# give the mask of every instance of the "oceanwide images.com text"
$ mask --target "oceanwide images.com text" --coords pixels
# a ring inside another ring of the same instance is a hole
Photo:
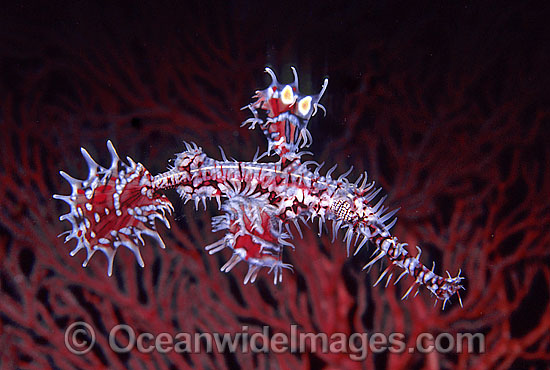
[[[232,333],[203,332],[159,333],[138,332],[128,325],[121,324],[111,328],[108,338],[110,349],[117,353],[126,353],[134,351],[141,353],[166,353],[170,352],[183,353],[221,352],[262,353],[337,353],[348,354],[352,360],[363,361],[369,353],[381,353],[387,351],[394,353],[428,353],[432,352],[447,353],[483,353],[485,349],[485,336],[481,333],[440,333],[436,335],[431,333],[420,333],[412,342],[402,333],[354,333],[350,334],[340,333],[313,333],[301,332],[297,325],[291,325],[288,333],[279,332],[273,333],[269,326],[253,329],[243,325],[240,332]],[[65,345],[72,354],[85,355],[95,346],[96,336],[94,328],[86,322],[78,321],[70,325],[65,332]]]

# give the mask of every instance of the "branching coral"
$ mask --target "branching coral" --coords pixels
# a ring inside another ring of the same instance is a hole
[[[1,365],[8,367],[65,368],[190,367],[217,368],[253,365],[264,368],[448,368],[536,368],[549,364],[549,242],[550,210],[546,194],[550,193],[547,99],[538,86],[544,86],[544,50],[532,46],[535,33],[527,24],[541,24],[537,15],[504,7],[488,21],[465,10],[449,9],[428,11],[409,23],[394,24],[381,14],[375,18],[350,6],[338,13],[349,25],[332,28],[337,35],[323,34],[330,52],[305,48],[302,38],[280,40],[255,21],[242,21],[253,8],[229,17],[210,11],[208,21],[217,20],[214,28],[207,22],[187,20],[195,30],[175,39],[163,29],[147,33],[116,31],[92,32],[91,26],[80,32],[63,34],[28,23],[24,30],[6,23],[3,41],[0,125],[3,129],[0,164],[0,265],[0,321]],[[197,215],[191,207],[176,208],[171,230],[162,230],[167,249],[144,248],[143,256],[151,268],[141,269],[128,251],[121,252],[112,278],[105,276],[107,262],[100,260],[83,270],[56,236],[65,230],[56,218],[65,211],[50,195],[66,186],[56,173],[61,169],[84,178],[86,166],[76,155],[79,146],[99,149],[91,153],[101,164],[110,162],[104,149],[105,138],[112,138],[120,151],[134,158],[148,157],[149,171],[163,172],[166,160],[183,139],[202,143],[204,150],[214,154],[219,144],[236,159],[251,158],[257,148],[246,143],[262,143],[259,134],[237,127],[247,117],[238,110],[261,81],[252,80],[267,61],[283,68],[289,59],[300,68],[306,89],[325,73],[330,73],[331,91],[326,97],[327,118],[311,124],[316,137],[311,151],[322,154],[319,160],[355,166],[355,171],[367,170],[387,190],[389,206],[401,206],[395,233],[424,247],[424,257],[454,271],[461,267],[466,275],[463,310],[456,304],[443,311],[434,308],[429,295],[401,302],[405,286],[371,287],[377,275],[360,272],[368,251],[347,260],[345,245],[307,229],[287,261],[301,267],[285,277],[285,284],[274,287],[260,276],[254,285],[243,287],[236,276],[245,276],[245,267],[237,266],[235,276],[216,272],[230,255],[212,259],[202,248],[221,237],[210,232],[210,211]],[[485,353],[369,354],[363,362],[353,361],[347,353],[283,353],[141,354],[137,351],[118,355],[109,349],[108,332],[116,324],[128,324],[138,332],[239,332],[245,324],[252,334],[268,324],[272,333],[289,333],[294,323],[302,333],[404,332],[409,346],[419,333],[485,333]],[[96,329],[97,342],[91,352],[81,357],[69,352],[64,343],[65,328],[79,319],[88,322]],[[456,17],[458,24],[474,24],[455,33],[442,23]],[[334,13],[323,7],[314,11],[331,26]],[[281,54],[263,53],[266,36]],[[526,27],[523,33],[508,30],[510,21]],[[133,23],[119,27],[125,30],[142,29]],[[346,34],[350,43],[341,43],[335,36]]]

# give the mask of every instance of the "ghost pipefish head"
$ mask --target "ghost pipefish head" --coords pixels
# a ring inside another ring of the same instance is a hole
[[[296,153],[299,149],[310,145],[312,141],[311,135],[307,128],[309,120],[317,112],[318,108],[325,109],[319,102],[328,85],[328,79],[325,79],[320,92],[314,95],[306,95],[299,92],[298,77],[295,67],[291,67],[295,80],[289,84],[281,84],[274,73],[269,67],[264,70],[271,76],[272,82],[266,89],[257,91],[255,96],[257,100],[242,109],[249,108],[255,116],[245,121],[243,125],[250,123],[250,128],[254,128],[255,124],[259,124],[268,140],[268,151],[274,149],[277,154],[282,155],[289,153]],[[265,111],[265,118],[260,118],[259,110]]]

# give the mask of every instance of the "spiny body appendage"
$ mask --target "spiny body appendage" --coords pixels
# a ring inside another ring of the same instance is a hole
[[[222,209],[227,213],[223,215],[214,217],[212,223],[214,231],[227,230],[223,239],[206,247],[211,255],[226,247],[232,248],[233,252],[231,259],[220,270],[228,273],[238,262],[243,261],[248,263],[249,268],[244,280],[244,284],[255,281],[259,271],[263,267],[269,268],[269,272],[273,272],[274,285],[282,281],[282,268],[292,269],[290,265],[282,262],[283,246],[292,246],[285,240],[290,238],[289,234],[283,231],[282,222],[277,222],[276,214],[277,209],[268,203],[267,195],[262,195],[255,197],[245,197],[236,195],[223,205]]]
[[[373,285],[376,286],[386,278],[385,286],[387,287],[395,273],[399,273],[394,285],[406,275],[412,276],[415,280],[402,297],[405,300],[416,287],[417,295],[419,287],[423,285],[434,294],[437,300],[443,300],[443,308],[452,296],[457,293],[461,306],[462,304],[458,290],[462,289],[460,271],[456,277],[451,277],[449,273],[447,279],[434,273],[435,263],[430,270],[420,262],[421,250],[417,245],[417,254],[413,257],[406,248],[407,244],[398,242],[398,239],[390,234],[390,230],[396,222],[395,214],[397,210],[389,211],[382,204],[386,197],[382,197],[376,203],[372,202],[381,189],[374,189],[374,182],[365,187],[365,181],[361,187],[349,183],[335,185],[341,189],[341,194],[333,199],[329,211],[329,218],[333,220],[333,231],[335,236],[339,229],[346,229],[344,240],[347,244],[348,255],[352,243],[357,246],[354,253],[355,256],[369,240],[375,247],[371,260],[362,269],[370,271],[373,265],[384,259],[388,261],[388,265]]]
[[[61,170],[60,174],[71,184],[72,191],[70,195],[53,195],[55,199],[64,200],[70,207],[70,212],[61,216],[60,221],[66,220],[71,223],[72,229],[66,233],[65,242],[74,239],[78,240],[76,246],[71,252],[72,257],[83,248],[87,254],[82,266],[86,267],[94,253],[99,250],[104,253],[108,260],[108,275],[112,274],[114,257],[119,247],[124,246],[132,251],[140,265],[144,265],[139,248],[144,245],[143,235],[154,238],[164,249],[164,244],[156,229],[155,220],[159,219],[169,228],[166,212],[171,213],[173,209],[171,204],[165,195],[155,192],[152,187],[152,175],[139,163],[135,163],[131,158],[127,158],[129,165],[122,162],[109,140],[107,145],[112,158],[111,167],[105,168],[96,163],[84,148],[80,149],[89,167],[88,177],[83,181],[71,177]]]
[[[107,169],[97,165],[83,148],[82,152],[90,168],[88,179],[80,181],[61,173],[70,183],[73,190],[70,196],[53,196],[70,204],[71,211],[59,219],[71,221],[72,228],[65,240],[77,239],[77,245],[71,254],[85,248],[87,252],[86,265],[96,249],[103,251],[109,259],[109,276],[112,271],[113,258],[117,248],[122,244],[134,252],[139,264],[144,265],[138,249],[143,245],[142,234],[151,236],[164,246],[155,226],[155,219],[160,219],[169,227],[164,211],[172,211],[172,206],[162,192],[174,188],[185,202],[192,201],[197,209],[213,198],[223,214],[212,219],[213,232],[223,231],[225,235],[205,248],[211,254],[230,249],[232,255],[220,270],[228,273],[241,261],[249,265],[243,283],[254,282],[263,267],[273,274],[274,284],[281,283],[284,269],[292,270],[292,266],[283,262],[283,247],[295,248],[289,241],[292,237],[289,225],[294,224],[300,233],[299,221],[305,222],[315,220],[319,225],[320,234],[328,220],[332,223],[333,238],[343,229],[348,255],[353,244],[355,256],[370,240],[375,249],[372,260],[364,266],[368,270],[378,261],[385,260],[389,263],[374,285],[386,279],[387,287],[395,273],[399,273],[394,285],[406,275],[412,275],[414,282],[401,299],[407,298],[414,289],[424,285],[445,305],[453,295],[462,289],[460,272],[456,277],[441,277],[420,262],[420,247],[415,257],[409,254],[404,243],[400,243],[390,232],[396,221],[396,210],[390,210],[382,204],[386,198],[378,196],[381,190],[372,182],[368,182],[366,172],[353,184],[347,178],[353,168],[336,178],[332,178],[336,165],[323,175],[319,164],[312,161],[302,162],[300,149],[311,144],[311,135],[307,128],[309,120],[321,106],[319,102],[327,86],[326,79],[318,95],[303,95],[298,88],[298,79],[295,69],[293,83],[285,85],[278,82],[273,71],[267,70],[273,81],[267,89],[255,92],[256,101],[245,107],[251,110],[254,116],[242,124],[259,125],[268,139],[268,151],[262,155],[256,154],[251,162],[228,161],[222,149],[221,160],[210,158],[195,144],[185,144],[186,150],[177,154],[172,167],[166,172],[153,176],[141,165],[128,158],[129,166],[121,162],[110,141],[108,147],[112,157],[111,167]],[[259,162],[273,151],[279,156],[275,162]]]

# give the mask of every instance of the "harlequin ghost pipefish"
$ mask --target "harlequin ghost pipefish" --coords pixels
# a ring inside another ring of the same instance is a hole
[[[319,109],[326,110],[319,102],[327,87],[328,79],[324,80],[321,91],[315,95],[304,95],[299,90],[297,72],[293,67],[294,81],[288,85],[279,83],[273,71],[266,68],[273,81],[267,88],[256,92],[253,102],[242,108],[250,110],[253,116],[242,123],[252,129],[259,126],[268,140],[268,149],[263,155],[256,154],[251,162],[229,161],[221,149],[222,160],[211,159],[195,144],[185,143],[186,150],[178,154],[168,171],[154,176],[141,164],[128,157],[125,164],[119,157],[111,141],[106,142],[113,161],[108,168],[98,165],[83,147],[81,151],[89,167],[88,178],[79,181],[61,170],[60,174],[71,184],[72,194],[54,196],[70,205],[70,211],[59,218],[70,222],[73,228],[66,232],[65,242],[76,238],[76,247],[70,252],[72,256],[82,249],[86,250],[85,267],[97,250],[103,252],[108,260],[108,275],[112,274],[114,257],[119,247],[124,246],[133,252],[140,266],[145,266],[140,251],[146,235],[155,239],[161,247],[165,247],[155,225],[157,218],[170,228],[167,216],[174,208],[163,192],[174,187],[185,202],[192,200],[197,210],[199,203],[215,198],[219,209],[224,214],[212,218],[212,231],[225,231],[225,236],[205,248],[211,255],[228,247],[232,252],[231,258],[221,267],[221,271],[228,272],[242,260],[248,265],[248,271],[244,279],[244,284],[255,281],[262,267],[266,267],[273,276],[275,284],[282,281],[283,269],[292,269],[292,265],[282,262],[283,247],[295,247],[288,241],[291,237],[290,223],[294,224],[301,235],[298,222],[318,221],[320,236],[325,223],[330,220],[334,237],[343,228],[348,255],[353,243],[355,256],[369,240],[375,247],[374,258],[363,267],[368,269],[383,258],[389,263],[376,282],[375,286],[386,277],[386,287],[395,272],[399,273],[394,285],[405,275],[410,274],[415,280],[401,299],[407,298],[413,289],[425,285],[444,306],[450,298],[462,288],[460,271],[456,277],[441,277],[420,262],[421,249],[413,258],[406,248],[407,244],[401,242],[389,232],[396,222],[395,210],[390,211],[382,205],[386,197],[379,197],[380,189],[363,174],[353,183],[346,179],[352,169],[336,178],[331,177],[336,167],[321,175],[321,165],[312,161],[303,162],[301,149],[310,145],[312,138],[307,126],[310,119]],[[265,157],[272,154],[278,159],[273,162],[259,162]]]

